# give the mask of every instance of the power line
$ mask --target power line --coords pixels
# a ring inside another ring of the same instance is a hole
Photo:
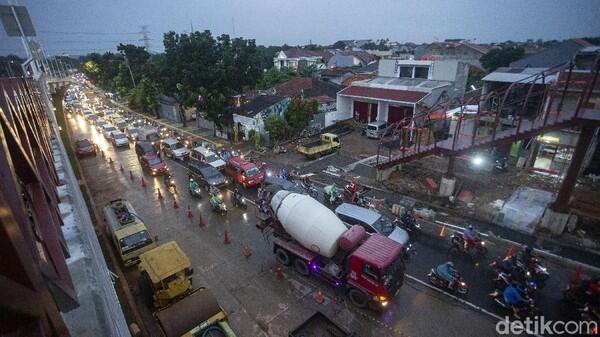
[[[75,35],[136,35],[140,33],[138,32],[133,33],[127,32],[92,32],[74,31],[70,32],[58,31],[46,31],[40,30],[42,31],[38,31],[39,33],[50,34],[54,34]]]

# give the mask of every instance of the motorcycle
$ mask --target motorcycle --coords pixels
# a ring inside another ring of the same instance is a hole
[[[310,196],[315,199],[317,199],[318,195],[318,191],[311,183],[307,183],[303,181],[300,183],[300,187]]]
[[[519,259],[516,263],[517,267],[524,271],[524,277],[531,278],[535,280],[540,288],[543,288],[550,275],[546,267],[542,265],[538,257],[532,257],[529,261],[525,262]]]
[[[566,288],[563,293],[563,298],[568,302],[579,308],[583,308],[586,304],[594,301],[594,296],[599,296],[593,293],[588,292],[588,285],[592,282],[598,282],[598,279],[588,279],[577,282],[570,282]]]
[[[342,203],[343,203],[343,198],[342,194],[337,191],[337,188],[334,183],[333,185],[329,185],[324,187],[325,198],[328,203],[333,206],[336,206]]]
[[[227,212],[227,208],[221,197],[219,189],[213,186],[209,186],[208,188],[208,192],[210,196],[209,202],[212,210],[217,213],[224,214]]]
[[[462,234],[454,233],[451,239],[451,246],[448,251],[448,255],[453,256],[457,256],[461,254],[468,255],[472,260],[476,260],[486,255],[488,251],[484,240],[478,239],[473,243],[468,245],[467,251],[465,248],[465,240]]]
[[[412,240],[417,240],[421,233],[421,226],[410,212],[404,212],[401,217],[394,220],[394,225],[395,225],[405,230],[409,235]]]
[[[534,318],[538,314],[539,310],[535,305],[535,303],[533,299],[529,297],[526,293],[524,294],[526,299],[525,301],[519,305],[511,305],[506,303],[504,297],[503,291],[496,290],[489,295],[496,304],[502,308],[509,310],[516,318],[520,319],[526,317]]]
[[[463,281],[458,272],[456,271],[452,281],[452,285],[450,285],[451,280],[449,280],[438,272],[438,269],[444,265],[441,265],[436,268],[432,268],[427,275],[429,282],[434,285],[440,288],[449,290],[457,293],[461,295],[466,295],[468,292],[468,287],[467,283]]]
[[[174,175],[168,174],[164,175],[163,181],[166,187],[167,191],[168,191],[172,194],[177,194],[177,189],[176,182],[173,176]]]
[[[245,198],[240,194],[233,193],[231,199],[232,204],[234,207],[238,207],[243,209],[247,209],[248,206],[247,205]]]
[[[359,184],[355,181],[354,180],[345,186],[345,191],[351,196],[360,189]]]
[[[534,295],[537,290],[537,283],[532,278],[527,278],[521,282],[515,279],[514,274],[505,272],[499,272],[495,278],[492,281],[494,284],[495,289],[502,291],[511,284],[516,282],[525,288],[528,294]]]
[[[200,198],[202,197],[201,193],[201,189],[199,184],[192,178],[190,177],[188,186],[190,195],[194,197]]]

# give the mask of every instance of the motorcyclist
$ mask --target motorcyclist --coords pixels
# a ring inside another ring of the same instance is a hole
[[[436,270],[437,274],[448,282],[448,288],[453,290],[455,282],[457,278],[458,274],[457,270],[454,267],[454,265],[452,261],[448,261],[448,262],[442,264],[437,267]]]
[[[235,205],[239,205],[241,202],[242,195],[237,187],[234,190],[234,192],[232,198],[232,203]]]
[[[329,200],[330,204],[332,204],[334,203],[337,196],[337,187],[335,184],[331,184],[333,185],[330,185],[327,192],[329,196]]]
[[[520,318],[518,314],[519,310],[523,305],[526,301],[523,290],[519,287],[517,283],[512,282],[504,289],[503,294],[505,304],[511,306],[513,310],[515,317]]]
[[[190,191],[195,191],[199,188],[199,184],[196,182],[194,178],[190,176],[189,179],[189,185]]]
[[[312,186],[310,185],[312,184],[310,180],[309,175],[304,175],[302,178],[302,184],[306,187]]]
[[[408,209],[410,210],[407,210],[401,215],[400,220],[404,225],[408,227],[412,227],[414,225],[415,219],[412,210]]]
[[[523,250],[520,257],[521,262],[528,268],[529,268],[531,264],[537,257],[531,247],[526,245]]]
[[[472,225],[469,224],[463,233],[464,245],[464,250],[467,251],[479,241],[479,233],[474,229]]]
[[[214,208],[218,207],[218,206],[221,202],[221,201],[217,195],[215,194],[217,193],[211,193],[210,202],[211,206]]]

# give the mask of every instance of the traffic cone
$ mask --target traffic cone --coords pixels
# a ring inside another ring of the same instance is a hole
[[[112,166],[113,162],[112,157],[109,157],[108,161],[109,159],[109,164],[111,164]]]
[[[575,270],[572,278],[571,279],[572,284],[576,284],[580,282],[579,281],[581,277],[582,269],[583,269],[582,266],[577,266]]]
[[[224,232],[224,239],[223,243],[225,244],[229,244],[231,243],[229,237],[228,232],[226,229]]]
[[[134,180],[134,178],[133,174],[131,170],[129,170],[129,175],[131,180]]]
[[[163,198],[160,188],[157,188],[157,198],[160,200],[164,199]]]
[[[193,215],[192,210],[190,205],[188,205],[187,212],[187,216],[189,219],[193,218]]]
[[[175,197],[173,197],[173,208],[175,209],[179,208],[178,204]]]
[[[514,246],[512,245],[508,248],[507,252],[506,257],[511,257],[513,256]]]
[[[315,295],[315,301],[319,304],[323,304],[324,302],[324,297],[322,291],[319,289]]]
[[[146,187],[146,183],[145,180],[143,176],[141,176],[141,186],[145,188]]]
[[[284,276],[283,271],[281,266],[277,266],[276,269],[276,275],[277,279],[281,280],[282,278],[283,280]]]
[[[446,228],[445,224],[444,226],[442,226],[439,236],[441,237],[445,237]]]
[[[244,248],[244,249],[243,253],[246,258],[250,257],[252,255],[252,251],[248,245],[247,244]]]
[[[199,223],[198,223],[200,227],[204,226],[205,224],[204,220],[201,213],[199,215]]]

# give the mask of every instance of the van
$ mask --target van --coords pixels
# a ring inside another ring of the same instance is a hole
[[[231,177],[235,183],[241,184],[245,187],[252,187],[257,186],[263,183],[264,179],[264,172],[255,164],[251,162],[246,161],[238,156],[234,156],[229,159],[226,164],[224,170],[225,174]]]
[[[224,160],[223,160],[212,151],[205,147],[201,146],[192,149],[190,155],[191,159],[207,163],[215,168],[219,170],[223,170],[226,164]]]
[[[389,127],[389,123],[386,121],[375,121],[368,124],[366,128],[366,134],[368,138],[371,138],[380,139],[384,137],[387,129]]]
[[[404,247],[408,247],[409,235],[405,230],[397,226],[386,216],[369,209],[348,203],[342,203],[334,211],[337,216],[349,227],[355,225],[359,225],[365,229],[367,233],[371,234],[378,233],[384,235],[393,240],[399,243]]]
[[[157,154],[155,147],[149,142],[145,141],[140,141],[135,144],[135,152],[139,160],[146,155],[151,154],[156,156]]]

